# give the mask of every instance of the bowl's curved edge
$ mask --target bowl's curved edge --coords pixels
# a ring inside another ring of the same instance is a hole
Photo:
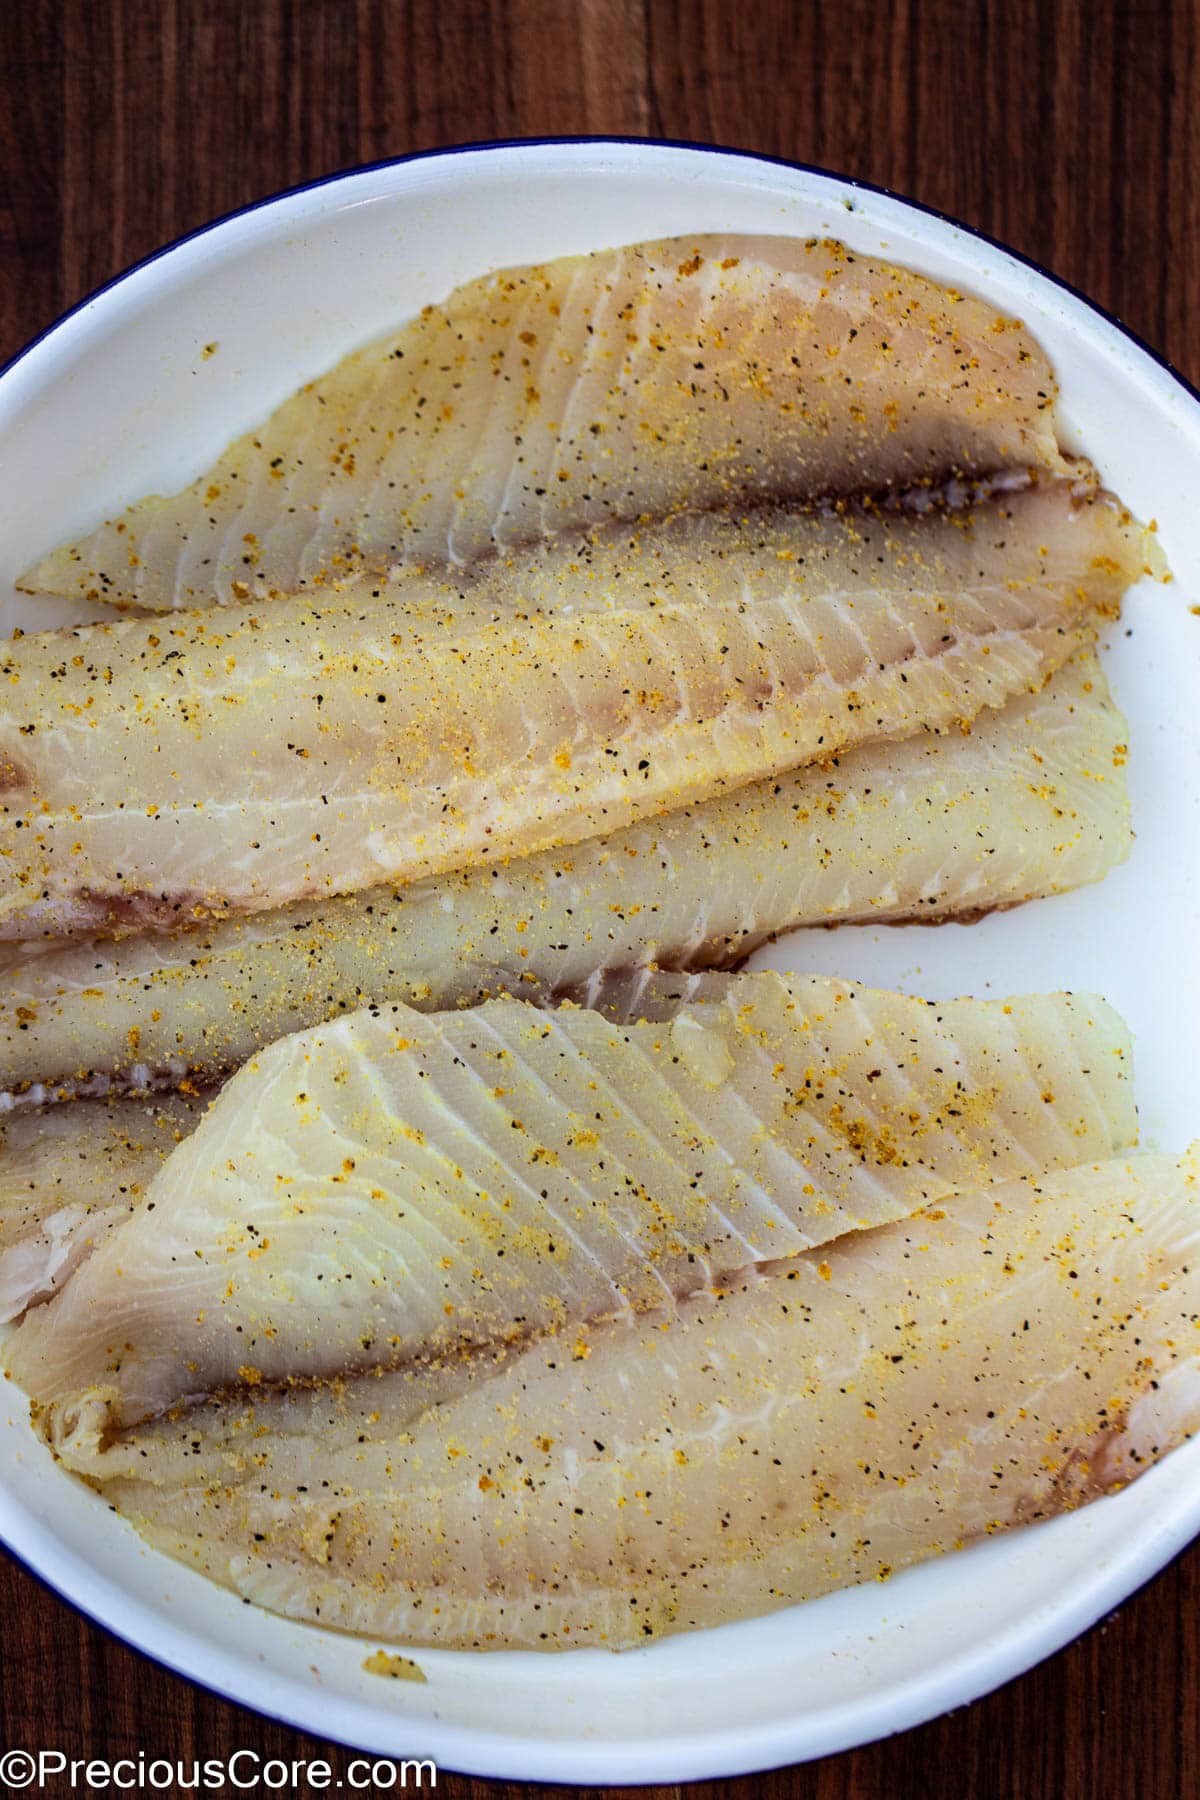
[[[990,246],[1054,285],[1113,326],[1200,405],[1200,390],[1170,360],[1117,316],[1064,277],[990,233],[928,203],[907,196],[890,187],[820,165],[737,147],[682,139],[596,134],[563,134],[554,136],[467,141],[352,165],[272,193],[235,208],[176,237],[105,280],[66,309],[0,365],[0,383],[48,339],[120,285],[183,248],[235,222],[263,210],[358,177],[396,168],[477,153],[581,147],[645,148],[724,157],[829,180],[861,192],[884,198],[920,213]]]
[[[387,1758],[431,1755],[440,1769],[477,1777],[590,1785],[640,1785],[731,1778],[831,1756],[903,1733],[995,1692],[1072,1643],[1156,1578],[1194,1540],[1194,1520],[1181,1517],[1112,1567],[1105,1582],[1056,1617],[1050,1631],[1033,1619],[1023,1630],[1011,1632],[999,1656],[994,1643],[963,1659],[949,1684],[943,1670],[916,1676],[900,1690],[892,1689],[866,1708],[856,1699],[827,1714],[819,1733],[806,1727],[808,1742],[798,1744],[795,1724],[782,1723],[768,1733],[756,1728],[753,1750],[732,1733],[706,1740],[664,1735],[652,1747],[611,1745],[591,1740],[567,1747],[560,1740],[546,1745],[484,1732],[471,1734],[470,1752],[464,1756],[453,1744],[465,1734],[454,1726],[445,1760],[440,1753],[445,1733],[424,1721],[416,1728],[432,1741],[403,1746],[371,1735],[372,1720],[402,1721],[403,1716],[340,1702],[349,1719],[322,1718],[318,1735],[345,1748]],[[299,1695],[291,1707],[245,1695],[243,1673],[199,1675],[183,1647],[148,1649],[134,1622],[127,1629],[63,1588],[16,1547],[4,1533],[4,1548],[23,1570],[71,1610],[114,1640],[200,1690],[284,1725],[311,1733],[318,1727],[300,1712]],[[362,1714],[362,1733],[348,1729]]]

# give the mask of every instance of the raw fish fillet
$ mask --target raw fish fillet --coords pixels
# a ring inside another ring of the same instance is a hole
[[[26,572],[22,587],[161,610],[289,592],[408,562],[465,562],[553,531],[677,510],[857,491],[951,475],[979,476],[1026,465],[1063,470],[1052,422],[1056,385],[1045,356],[1018,321],[911,272],[856,256],[835,242],[704,236],[640,245],[495,273],[471,283],[297,392],[178,496],[149,498]]]
[[[997,1186],[799,1256],[721,1294],[697,1293],[670,1314],[591,1328],[571,1347],[555,1336],[514,1351],[309,1390],[255,1395],[157,1422],[80,1461],[105,1495],[155,1545],[273,1611],[389,1641],[489,1648],[628,1647],[655,1636],[754,1615],[893,1571],[1001,1530],[1071,1508],[1126,1482],[1200,1426],[1200,1158],[1145,1156]]]
[[[569,848],[393,888],[213,924],[199,930],[42,950],[9,963],[0,994],[0,1088],[69,1091],[224,1074],[273,1039],[372,1001],[440,1010],[502,990],[588,993],[588,984],[607,972],[646,967],[728,966],[776,931],[842,919],[928,919],[1004,906],[1097,879],[1127,854],[1131,839],[1124,769],[1127,729],[1093,654],[1085,650],[1038,692],[979,715],[969,733],[929,734],[855,751]]]
[[[177,1143],[193,1129],[206,1103],[203,1098],[174,1093],[149,1100],[130,1097],[111,1101],[82,1100],[69,1107],[31,1108],[5,1115],[0,1132],[0,1321],[8,1321],[56,1291],[112,1225],[136,1209],[153,1178]]]
[[[1032,996],[1001,1002],[932,1003],[823,980],[766,973],[706,980],[722,997],[657,1008],[658,1021],[620,1025],[576,1005],[548,1012],[503,998],[471,1011],[423,1015],[403,1007],[360,1013],[275,1043],[238,1072],[150,1186],[142,1208],[101,1243],[54,1301],[29,1313],[7,1345],[8,1367],[35,1400],[53,1439],[102,1431],[239,1383],[321,1378],[561,1328],[566,1346],[576,1322],[661,1305],[734,1268],[793,1253],[982,1183],[1111,1154],[1135,1141],[1128,1032],[1095,996]]]
[[[869,741],[952,727],[1045,682],[1145,568],[1145,534],[1106,497],[1055,484],[920,517],[884,511],[683,516],[664,526],[551,546],[464,578],[455,591],[414,575],[317,606],[309,599],[34,634],[4,646],[0,748],[0,938],[168,926],[401,881],[581,840]]]

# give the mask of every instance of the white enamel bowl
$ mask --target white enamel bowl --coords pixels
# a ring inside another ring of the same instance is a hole
[[[1156,517],[1177,581],[1137,591],[1110,646],[1109,669],[1130,721],[1137,844],[1131,861],[1098,888],[964,926],[799,933],[770,954],[777,965],[849,975],[937,996],[1063,987],[1102,989],[1134,1026],[1145,1143],[1181,1149],[1200,1123],[1196,947],[1199,771],[1200,620],[1187,607],[1200,593],[1200,403],[1171,372],[1084,301],[1009,253],[950,222],[840,178],[738,155],[661,145],[580,141],[456,151],[365,170],[269,202],[193,236],[114,283],[63,320],[0,376],[0,588],[37,553],[145,491],[180,485],[301,382],[461,281],[489,268],[693,229],[835,236],[982,296],[1029,323],[1061,375],[1063,425],[1142,518]],[[384,1755],[430,1756],[459,1771],[594,1784],[724,1775],[810,1758],[896,1731],[984,1693],[1054,1651],[1131,1593],[1200,1530],[1200,1441],[1178,1452],[1124,1493],[1077,1514],[872,1585],[758,1621],[665,1642],[618,1657],[595,1651],[561,1655],[419,1653],[428,1685],[387,1682],[362,1670],[368,1645],[268,1617],[145,1548],[96,1496],[57,1472],[30,1434],[20,1393],[0,1394],[0,1536],[62,1596],[164,1665],[264,1712]],[[31,604],[12,601],[9,622],[32,623]]]

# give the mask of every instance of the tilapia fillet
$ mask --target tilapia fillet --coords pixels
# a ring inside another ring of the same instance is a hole
[[[1098,879],[1127,854],[1131,839],[1124,768],[1128,730],[1093,654],[1085,650],[1041,689],[979,716],[968,733],[926,734],[853,752],[559,851],[337,899],[214,924],[179,935],[158,934],[44,950],[8,964],[0,997],[0,1089],[58,1092],[225,1074],[271,1040],[374,1001],[440,1010],[502,990],[581,990],[607,972],[646,967],[727,966],[782,929],[846,919],[929,919],[1005,906]]]
[[[858,491],[952,474],[977,476],[1025,465],[1063,470],[1051,417],[1056,388],[1046,357],[1016,320],[911,272],[857,256],[832,241],[703,236],[639,245],[486,275],[298,391],[179,495],[146,499],[24,574],[22,587],[161,610],[286,593],[406,562],[462,562],[554,532],[694,507]]]
[[[206,1407],[129,1433],[79,1463],[150,1542],[260,1604],[290,1616],[393,1641],[475,1648],[630,1647],[655,1636],[743,1618],[866,1580],[1081,1503],[1124,1483],[1200,1426],[1200,1158],[1143,1156],[1000,1185],[804,1254],[715,1294],[695,1294],[670,1314],[586,1330],[572,1352],[561,1338],[539,1339],[520,1351]]]
[[[93,1435],[238,1383],[329,1378],[555,1328],[569,1340],[576,1322],[668,1303],[725,1271],[799,1251],[978,1184],[1113,1153],[1135,1141],[1128,1032],[1098,998],[1062,995],[938,1005],[812,977],[706,976],[704,999],[656,1007],[656,1021],[618,1025],[586,1007],[545,1011],[504,998],[470,1011],[424,1015],[402,1007],[358,1014],[275,1043],[238,1072],[153,1181],[139,1209],[104,1239],[52,1302],[29,1313],[7,1345],[8,1367],[34,1400],[54,1441]]]
[[[32,1108],[5,1115],[0,1132],[0,1322],[8,1321],[55,1292],[114,1224],[135,1210],[153,1178],[176,1145],[193,1129],[206,1104],[205,1097],[176,1093],[147,1098],[124,1097],[110,1101],[81,1100],[69,1107]]]
[[[614,531],[486,565],[452,591],[421,576],[356,589],[318,607],[311,599],[34,634],[4,647],[0,727],[0,938],[165,926],[401,881],[586,839],[864,743],[954,726],[1037,686],[1079,646],[1145,566],[1144,534],[1107,497],[1056,484],[920,517],[880,510],[682,516],[653,530]]]

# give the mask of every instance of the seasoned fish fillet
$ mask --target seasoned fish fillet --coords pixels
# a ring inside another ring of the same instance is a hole
[[[1017,320],[913,273],[855,255],[832,241],[703,236],[629,247],[486,275],[305,386],[178,496],[149,498],[26,572],[22,587],[162,610],[290,592],[407,562],[465,562],[553,531],[698,507],[878,489],[891,484],[1030,466],[1063,470],[1051,417],[1056,385],[1044,354]]]
[[[523,1349],[308,1390],[249,1397],[161,1420],[80,1461],[149,1541],[249,1598],[290,1616],[398,1642],[493,1648],[629,1647],[653,1637],[764,1612],[893,1571],[989,1534],[1073,1507],[1127,1481],[1200,1426],[1197,1331],[1200,1320],[1200,1158],[1145,1156],[996,1186],[804,1254],[722,1292],[694,1294],[673,1313],[583,1331],[574,1349],[553,1335]]]
[[[1085,650],[1040,690],[978,717],[969,733],[919,734],[900,742],[867,747],[566,849],[320,903],[309,902],[176,935],[159,934],[45,950],[9,963],[0,994],[0,1090],[45,1083],[54,1091],[224,1074],[270,1040],[373,1001],[438,1010],[503,990],[579,991],[607,970],[730,965],[775,931],[840,919],[933,918],[1004,906],[1097,879],[1127,854],[1131,838],[1124,770],[1127,729],[1093,654]]]
[[[8,1321],[57,1290],[113,1224],[135,1210],[167,1156],[197,1122],[206,1103],[203,1097],[171,1093],[150,1099],[82,1100],[69,1107],[31,1108],[5,1115],[0,1130],[0,1321]]]
[[[44,1410],[53,1436],[123,1424],[237,1383],[327,1377],[642,1309],[685,1294],[724,1271],[798,1251],[977,1184],[1111,1154],[1135,1141],[1128,1034],[1113,1011],[1092,995],[935,1004],[815,978],[707,976],[704,999],[662,1007],[655,1022],[620,1025],[585,1007],[545,1011],[503,998],[471,1011],[423,1015],[403,1007],[360,1013],[271,1045],[237,1074],[151,1184],[141,1208],[101,1243],[54,1301],[30,1313],[6,1346],[10,1370]]]
[[[17,938],[163,926],[396,882],[581,840],[869,741],[949,728],[1044,682],[1145,567],[1144,534],[1106,497],[1056,484],[921,517],[882,511],[683,516],[662,527],[552,545],[464,579],[456,593],[413,575],[317,606],[309,600],[38,633],[4,646],[0,748],[0,937]]]

